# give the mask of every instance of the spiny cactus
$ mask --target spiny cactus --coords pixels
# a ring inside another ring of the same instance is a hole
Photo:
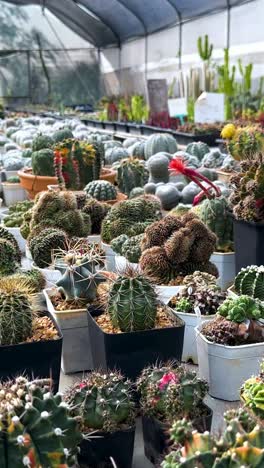
[[[40,271],[36,269],[33,269],[28,271],[22,272],[24,271],[18,272],[8,277],[18,282],[23,281],[28,287],[32,293],[37,293],[42,291],[45,287],[46,281],[44,276],[41,271]]]
[[[21,252],[20,252],[18,244],[15,238],[12,233],[11,233],[6,229],[4,227],[0,226],[0,239],[4,239],[8,241],[14,246],[16,254],[15,253],[16,259],[16,261],[20,263],[21,257]]]
[[[110,210],[110,206],[107,203],[101,202],[93,198],[89,198],[91,199],[86,200],[84,207],[82,208],[82,212],[90,216],[91,222],[91,234],[100,234],[102,222],[105,217]]]
[[[227,140],[227,147],[229,152],[233,157],[236,161],[246,160],[250,160],[254,159],[255,155],[263,149],[263,134],[261,129],[253,125],[244,127],[240,127],[230,126],[233,124],[227,124],[223,129],[221,133],[222,137]]]
[[[207,34],[204,37],[204,38],[200,36],[197,41],[197,45],[199,54],[201,59],[204,61],[209,61],[212,55],[213,49],[213,44],[209,44],[209,38]]]
[[[250,297],[246,295],[243,295],[235,299],[229,298],[225,300],[218,310],[218,314],[224,317],[228,320],[236,322],[242,322],[247,319],[254,320],[264,319],[264,307],[259,300]]]
[[[54,228],[46,228],[39,233],[34,236],[29,242],[29,247],[34,263],[40,268],[48,268],[52,263],[54,250],[59,249],[64,249],[66,245],[67,241],[67,237],[64,231]]]
[[[264,418],[264,362],[262,362],[259,376],[253,377],[245,381],[241,389],[240,394],[240,398],[244,405],[252,411],[255,415],[263,420]]]
[[[189,155],[195,156],[201,161],[205,155],[206,154],[210,152],[210,148],[209,147],[206,143],[202,142],[191,142],[193,143],[189,143],[186,148],[186,153],[191,154]]]
[[[41,176],[46,176],[53,177],[55,176],[54,165],[54,159],[53,150],[51,149],[45,148],[47,149],[41,149],[32,153],[32,171],[34,175]]]
[[[236,275],[234,286],[235,286],[235,290],[239,295],[244,294],[257,299],[264,301],[264,266],[253,266],[255,265],[240,269],[242,270]]]
[[[33,152],[48,148],[51,148],[54,142],[52,138],[47,135],[43,135],[41,134],[34,137],[32,144],[32,150]]]
[[[67,392],[65,396],[66,401],[72,409],[72,414],[79,417],[81,422],[82,431],[86,433],[91,430],[99,430],[108,432],[117,430],[124,425],[130,426],[134,424],[134,405],[131,394],[131,385],[129,381],[124,379],[122,375],[116,372],[105,374],[98,372],[92,372],[79,382],[76,382]]]
[[[88,195],[100,201],[116,200],[117,196],[117,192],[115,186],[109,182],[104,180],[98,180],[96,181],[90,182],[84,189]]]
[[[197,213],[202,222],[213,232],[217,235],[217,250],[223,252],[229,251],[233,249],[233,222],[231,217],[228,213],[228,203],[225,197],[221,196],[222,197],[218,197],[210,199],[205,199],[202,203],[197,206]]]
[[[136,187],[143,187],[148,177],[148,173],[145,168],[145,164],[142,160],[131,157],[131,158],[120,161],[115,167],[117,170],[117,182],[119,190],[127,195],[129,195],[132,190]]]
[[[0,239],[0,275],[5,275],[9,274],[14,273],[18,265],[16,261],[16,252],[15,248],[11,242],[5,239]]]
[[[187,213],[181,217],[167,216],[161,220],[155,222],[146,228],[144,236],[141,245],[142,251],[142,255],[140,259],[140,265],[144,274],[158,284],[167,284],[176,277],[180,275],[185,276],[199,270],[213,274],[218,275],[217,270],[209,261],[211,255],[214,251],[216,246],[216,237],[198,218],[194,213]]]
[[[82,438],[77,426],[76,420],[70,416],[66,405],[59,394],[53,396],[50,392],[51,382],[47,380],[37,380],[30,383],[25,377],[18,377],[16,380],[1,384],[0,389],[1,395],[0,412],[1,416],[0,435],[1,441],[0,462],[1,468],[9,468],[32,467],[37,468],[46,467],[53,468],[74,466],[77,447]]]
[[[217,438],[207,432],[202,434],[192,430],[191,424],[185,419],[174,422],[171,431],[171,440],[177,447],[182,444],[182,448],[168,454],[162,464],[162,468],[194,468],[199,466],[199,468],[240,468],[244,467],[255,468],[261,468],[264,464],[264,453],[263,449],[264,439],[264,429],[255,423],[252,430],[248,432],[242,421],[246,419],[248,425],[248,417],[236,416],[236,413],[231,420],[229,415],[225,413],[225,418],[228,424],[221,438]]]
[[[126,239],[122,246],[122,250],[121,252],[122,254],[129,262],[134,263],[138,263],[141,255],[141,243],[144,234],[140,234],[127,239]]]
[[[110,315],[113,326],[118,328],[123,332],[141,331],[154,328],[157,314],[157,296],[153,287],[147,279],[137,273],[132,271],[122,273],[112,284],[110,288],[107,300],[107,310]]]
[[[65,256],[65,260],[67,264],[65,271],[60,279],[56,283],[59,292],[62,293],[66,300],[84,299],[88,302],[91,302],[95,300],[97,287],[101,282],[105,281],[105,278],[97,268],[100,266],[101,258],[92,251],[91,250],[90,254],[80,255],[74,253],[70,253]]]
[[[173,364],[166,364],[168,365],[152,366],[144,369],[137,382],[137,388],[140,394],[140,403],[144,414],[154,416],[166,422],[181,418],[185,416],[193,420],[198,416],[201,416],[201,404],[208,390],[208,386],[206,382],[198,378],[196,372],[187,369],[182,366],[177,366]]]

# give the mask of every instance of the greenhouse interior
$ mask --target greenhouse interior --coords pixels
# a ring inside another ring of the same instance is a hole
[[[264,0],[0,0],[0,434],[0,468],[264,468],[264,37],[263,32]]]

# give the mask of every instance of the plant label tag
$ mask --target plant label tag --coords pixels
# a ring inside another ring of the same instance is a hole
[[[169,99],[168,101],[169,113],[170,117],[185,116],[187,115],[187,102],[186,98],[175,98],[173,99]]]
[[[194,311],[198,319],[198,323],[200,323],[202,319],[201,311],[200,310],[199,306],[195,306],[194,309]]]
[[[225,120],[224,103],[224,94],[220,93],[203,92],[196,101],[195,106],[195,122],[200,123],[207,123],[222,122]]]

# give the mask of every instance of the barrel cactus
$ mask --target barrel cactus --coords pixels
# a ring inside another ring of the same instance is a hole
[[[145,158],[145,141],[138,141],[128,148],[129,155],[136,158],[144,160]]]
[[[153,134],[149,136],[145,143],[145,159],[147,160],[152,156],[160,152],[167,152],[171,154],[174,154],[177,150],[178,148],[176,140],[172,135],[168,134],[165,134],[159,133],[157,134]]]
[[[220,168],[222,165],[226,155],[222,153],[218,150],[212,150],[205,154],[202,160],[202,164],[204,167],[211,168]]]
[[[125,424],[130,425],[134,425],[134,407],[130,382],[117,372],[113,372],[106,374],[94,371],[90,373],[80,381],[75,383],[66,393],[65,399],[69,406],[73,415],[79,418],[83,433],[90,432],[91,429],[107,432],[112,432],[117,430]]]
[[[34,175],[55,177],[54,162],[54,155],[52,150],[47,148],[46,149],[42,149],[34,152],[32,154],[32,171]]]
[[[6,229],[4,227],[0,226],[0,239],[3,240],[3,239],[8,241],[11,243],[15,250],[15,259],[19,264],[21,260],[21,252],[20,252],[18,244],[13,234]]]
[[[116,200],[117,196],[117,191],[114,185],[107,181],[103,180],[97,180],[89,183],[84,189],[87,194],[88,195],[100,201],[103,201]]]
[[[186,148],[186,152],[190,154],[191,155],[196,156],[201,162],[205,154],[206,154],[210,152],[210,148],[209,147],[206,143],[202,142],[191,142],[193,143],[189,143]]]
[[[128,148],[134,145],[134,144],[139,142],[139,139],[135,137],[128,137],[128,138],[124,140],[123,145],[123,147],[127,149]]]
[[[9,240],[0,238],[0,275],[7,275],[13,273],[16,269],[18,265],[17,264],[16,250],[14,246]]]
[[[129,153],[128,152],[125,148],[121,147],[112,147],[114,148],[109,148],[105,153],[105,160],[106,164],[111,165],[116,162],[129,157]]]
[[[35,152],[44,149],[51,148],[54,143],[53,139],[49,136],[47,135],[38,135],[33,139],[32,146],[32,151]]]
[[[179,191],[176,186],[172,183],[166,183],[168,184],[164,184],[157,187],[155,193],[156,197],[160,200],[162,207],[164,210],[168,211],[175,207],[179,202],[181,198],[181,195]]]
[[[64,129],[59,130],[54,133],[53,135],[53,139],[55,143],[61,142],[64,140],[74,138],[72,131],[68,128],[64,128]]]
[[[157,184],[161,182],[165,183],[169,182],[169,161],[167,157],[164,153],[160,152],[150,157],[147,162],[147,168],[150,174],[148,182]]]
[[[1,441],[0,462],[1,468],[11,468],[31,467],[37,468],[44,467],[55,468],[59,466],[69,467],[75,466],[78,443],[82,440],[77,421],[69,415],[69,411],[60,394],[54,395],[50,392],[51,383],[48,379],[29,382],[26,378],[21,376],[12,381],[0,384],[1,400],[1,420],[0,437]]]
[[[67,241],[67,237],[64,231],[56,228],[47,228],[42,230],[39,234],[34,235],[34,236],[29,242],[29,247],[34,263],[40,268],[48,268],[52,264],[53,258],[53,252],[58,249],[64,249],[66,245]]]
[[[264,266],[257,266],[253,265],[242,269],[238,274],[235,279],[235,283],[234,284],[236,293],[240,294],[245,294],[253,298],[257,298],[264,302]]]
[[[45,278],[43,274],[40,270],[34,269],[31,270],[18,272],[8,277],[10,278],[14,281],[21,282],[31,291],[29,292],[36,293],[41,292],[45,287],[46,282]]]
[[[131,271],[124,273],[113,282],[110,289],[107,304],[107,310],[110,315],[113,326],[118,328],[123,332],[141,331],[154,328],[157,314],[157,296],[154,288],[146,278]]]
[[[206,224],[209,229],[216,234],[217,238],[217,250],[221,252],[225,252],[229,251],[233,249],[233,223],[232,219],[228,213],[228,203],[225,197],[219,197],[209,199],[205,199],[201,204],[194,208],[202,222]]]
[[[138,159],[131,158],[125,159],[119,162],[115,167],[117,170],[117,183],[120,190],[125,194],[129,195],[132,189],[136,187],[143,187],[144,184],[148,176],[148,172],[146,171],[144,162]]]

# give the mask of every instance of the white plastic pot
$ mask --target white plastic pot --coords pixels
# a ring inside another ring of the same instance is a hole
[[[43,291],[46,300],[47,308],[54,318],[62,331],[63,335],[62,360],[61,365],[62,369],[65,374],[76,372],[88,371],[92,369],[92,359],[88,328],[87,309],[80,309],[60,311],[55,311],[54,307],[50,298],[52,294],[52,289],[46,289]]]
[[[19,201],[22,201],[27,200],[27,194],[25,190],[21,187],[20,183],[13,183],[3,182],[2,184],[4,200],[7,207]]]
[[[61,272],[50,267],[51,268],[43,268],[45,269],[40,268],[33,263],[35,262],[32,262],[31,267],[40,271],[44,276],[46,280],[46,284],[48,288],[49,288],[55,285],[57,281],[62,277]]]
[[[20,229],[20,227],[8,227],[4,225],[5,229],[9,231],[15,238],[18,244],[20,250],[24,255],[26,248],[26,241],[21,234]]]
[[[32,261],[33,260],[32,257],[30,250],[27,243],[26,242],[25,250],[25,254],[26,258]]]
[[[113,250],[110,245],[103,242],[102,241],[101,245],[105,253],[105,264],[106,270],[110,272],[114,272],[116,271],[115,258],[116,254]]]
[[[201,320],[195,313],[186,313],[175,311],[172,309],[175,314],[185,322],[184,339],[183,349],[182,356],[182,361],[187,362],[192,361],[193,364],[198,364],[198,358],[196,338],[196,334],[195,329],[200,322],[202,322],[214,319],[214,315],[205,316],[201,316]]]
[[[4,169],[5,176],[6,174],[6,179],[11,178],[9,177],[14,177],[18,175],[18,170],[11,171],[5,170]]]
[[[259,367],[264,355],[264,343],[251,344],[238,346],[227,346],[210,342],[202,335],[201,330],[202,323],[196,329],[197,346],[199,370],[199,376],[207,381],[209,385],[209,393],[212,397],[229,401],[235,401],[239,400],[239,394],[242,383],[253,375],[257,375],[259,371]]]
[[[228,253],[224,253],[214,252],[211,257],[210,260],[217,268],[219,272],[219,277],[217,281],[218,286],[223,290],[226,290],[233,282],[236,275],[235,270],[235,252]]]
[[[162,303],[167,304],[169,303],[170,299],[174,296],[179,293],[179,291],[184,287],[180,286],[155,286],[156,291],[158,295],[158,298]]]
[[[121,272],[127,269],[127,268],[131,268],[135,271],[140,271],[140,267],[138,263],[132,263],[127,260],[126,257],[120,255],[116,255],[115,258],[115,267],[117,272]]]

